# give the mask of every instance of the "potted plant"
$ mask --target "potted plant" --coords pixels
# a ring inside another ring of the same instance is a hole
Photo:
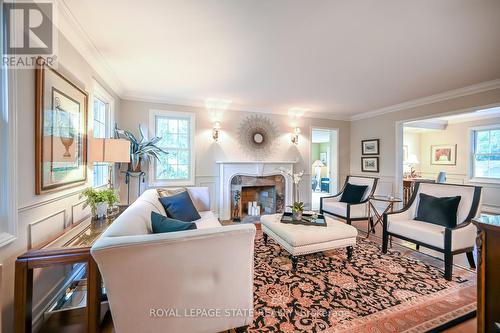
[[[82,192],[81,196],[85,197],[86,199],[82,208],[91,207],[92,217],[95,218],[100,219],[105,216],[108,208],[112,206],[119,201],[119,197],[113,189],[97,190],[93,188],[88,188]]]
[[[154,159],[159,160],[161,154],[169,154],[164,150],[156,145],[163,138],[159,137],[155,137],[150,140],[147,139],[145,134],[140,124],[139,126],[140,138],[141,139],[137,139],[134,134],[127,130],[121,129],[115,126],[115,131],[118,137],[123,138],[130,141],[130,153],[131,161],[129,165],[129,171],[140,172],[141,168],[142,161],[146,160],[149,162]]]
[[[294,202],[293,205],[287,207],[290,207],[292,211],[292,219],[296,221],[300,221],[302,218],[303,213],[304,209],[304,203],[302,202]]]

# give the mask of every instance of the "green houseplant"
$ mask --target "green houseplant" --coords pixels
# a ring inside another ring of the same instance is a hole
[[[154,159],[159,160],[161,154],[169,154],[164,150],[157,146],[158,142],[163,138],[159,137],[153,137],[152,139],[148,140],[140,124],[139,127],[140,139],[138,139],[134,134],[127,130],[121,129],[115,126],[115,132],[119,138],[122,138],[130,141],[130,157],[129,171],[141,172],[141,163],[144,159],[149,162]]]
[[[97,190],[93,188],[88,188],[82,192],[81,197],[85,197],[83,208],[90,207],[91,209],[93,219],[94,218],[102,218],[106,214],[107,208],[113,206],[114,204],[119,202],[119,197],[116,192],[112,189]]]
[[[304,203],[302,202],[294,202],[291,206],[287,206],[292,209],[292,219],[298,221],[302,219],[302,217],[304,209]]]

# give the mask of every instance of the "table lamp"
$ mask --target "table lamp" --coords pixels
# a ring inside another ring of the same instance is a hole
[[[408,158],[407,163],[409,165],[410,169],[410,178],[416,178],[417,176],[416,172],[414,168],[414,165],[419,164],[419,162],[415,154],[410,154]]]
[[[121,139],[97,138],[92,138],[90,145],[90,162],[102,162],[109,163],[108,170],[108,184],[109,188],[113,188],[112,175],[113,163],[125,163],[130,162],[130,141]]]

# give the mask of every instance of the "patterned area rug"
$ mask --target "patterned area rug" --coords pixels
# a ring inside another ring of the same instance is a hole
[[[254,310],[255,321],[248,331],[253,332],[422,332],[432,331],[445,324],[476,311],[476,274],[471,271],[454,265],[453,281],[448,282],[443,277],[443,262],[395,244],[385,256],[381,252],[381,245],[375,240],[358,239],[351,262],[347,261],[345,249],[334,250],[300,257],[296,274],[291,273],[291,263],[287,252],[269,237],[268,246],[264,245],[262,234],[258,232],[256,239],[255,254]]]

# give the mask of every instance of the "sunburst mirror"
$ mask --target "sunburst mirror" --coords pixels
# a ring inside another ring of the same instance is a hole
[[[261,115],[250,115],[240,124],[239,131],[239,140],[243,149],[257,157],[263,157],[267,155],[271,152],[271,148],[277,136],[277,132],[276,128],[269,118]]]

